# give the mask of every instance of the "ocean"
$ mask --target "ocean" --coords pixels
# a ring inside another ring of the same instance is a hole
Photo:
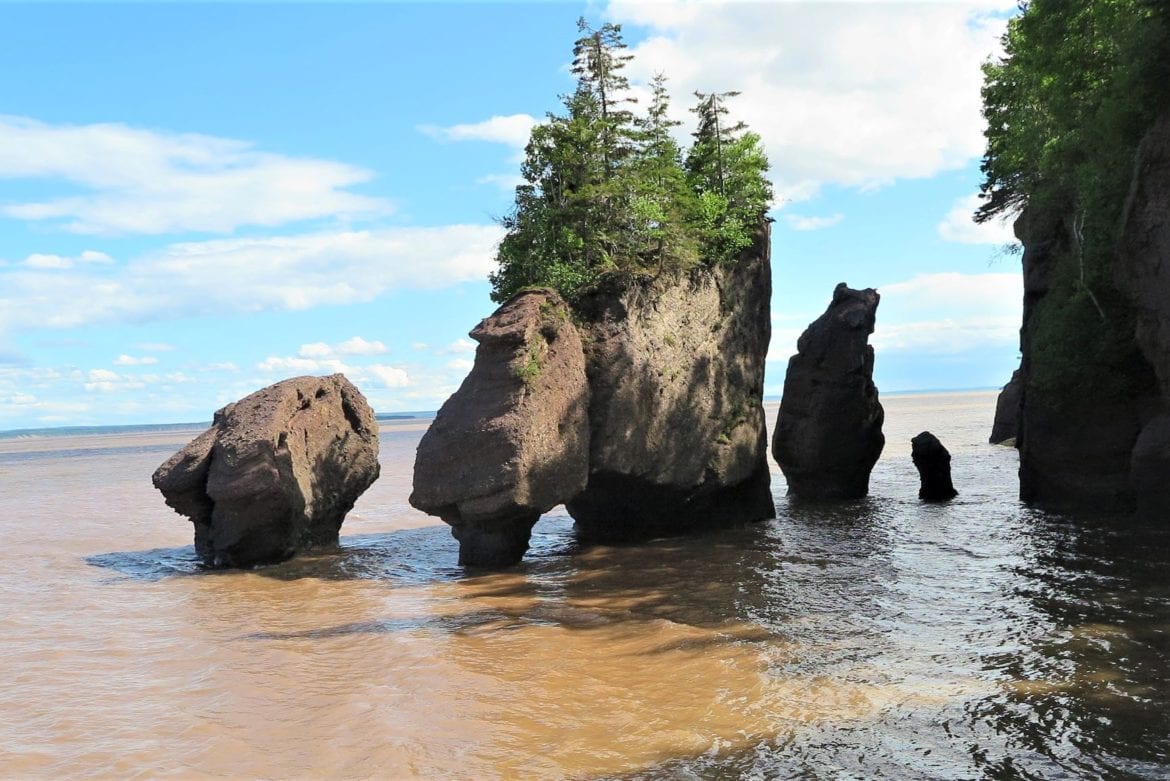
[[[191,426],[28,432],[0,439],[0,777],[734,779],[995,779],[1170,778],[1170,530],[1136,528],[1120,518],[1052,516],[1017,501],[1017,452],[988,444],[995,393],[886,395],[886,447],[865,500],[828,506],[790,501],[773,464],[777,519],[716,533],[625,547],[582,547],[563,508],[547,514],[536,527],[531,551],[520,567],[494,574],[463,572],[448,528],[407,505],[414,450],[429,420],[382,420],[382,476],[349,514],[339,548],[253,571],[205,572],[193,556],[190,523],[168,509],[149,481],[154,468],[200,430]],[[950,449],[957,499],[944,505],[920,504],[909,439],[929,429]]]

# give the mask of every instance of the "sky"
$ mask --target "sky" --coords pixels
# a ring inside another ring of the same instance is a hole
[[[778,396],[798,335],[826,307],[837,282],[879,289],[874,380],[881,392],[1002,386],[1018,363],[1021,281],[1009,224],[973,225],[983,148],[979,66],[993,56],[1015,0],[955,2],[640,2],[276,4],[13,4],[0,1],[0,429],[203,421],[223,405],[288,376],[345,372],[379,413],[434,410],[459,386],[475,355],[468,332],[494,309],[487,280],[530,130],[574,87],[568,68],[578,17],[620,24],[634,58],[627,71],[638,95],[658,71],[666,74],[682,136],[691,130],[693,92],[739,90],[729,109],[764,138],[774,184],[772,343],[766,366],[765,395]]]

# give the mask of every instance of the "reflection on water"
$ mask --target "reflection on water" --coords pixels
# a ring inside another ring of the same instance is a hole
[[[887,449],[865,501],[835,506],[789,502],[777,472],[778,520],[700,537],[631,547],[577,547],[570,520],[556,511],[537,526],[532,553],[518,569],[490,575],[456,568],[456,545],[448,533],[405,505],[418,430],[387,428],[383,435],[383,477],[358,504],[339,549],[251,572],[204,572],[189,545],[189,526],[164,507],[149,485],[149,473],[175,446],[90,448],[66,441],[58,458],[1,457],[0,652],[14,674],[0,692],[0,767],[5,775],[51,777],[84,775],[664,778],[1170,778],[1170,533],[1127,528],[1114,519],[1067,519],[1026,510],[1015,499],[1015,452],[982,444],[993,412],[993,395],[887,398]],[[946,505],[920,505],[908,438],[928,427],[951,449],[958,500]]]

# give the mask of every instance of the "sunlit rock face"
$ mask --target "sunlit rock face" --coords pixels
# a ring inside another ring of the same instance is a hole
[[[798,341],[798,352],[789,361],[777,424],[773,436],[772,453],[787,479],[790,496],[819,500],[854,499],[867,495],[870,474],[886,442],[882,430],[884,415],[873,380],[874,352],[867,339],[873,331],[880,297],[874,289],[855,290],[842,283],[836,286],[828,310],[808,327]]]
[[[196,551],[210,566],[245,567],[285,560],[308,548],[336,544],[344,517],[379,474],[377,427],[373,412],[362,395],[342,374],[325,377],[297,377],[272,385],[218,411],[211,427],[159,467],[152,479],[168,505],[194,522]]]
[[[474,366],[458,391],[444,404],[418,446],[410,504],[449,523],[460,544],[460,564],[483,567],[504,567],[518,562],[527,550],[531,529],[541,514],[571,497],[585,486],[588,471],[589,431],[587,420],[589,395],[581,340],[564,301],[551,289],[519,292],[469,334],[479,343]]]
[[[582,299],[577,308],[584,334],[591,397],[590,416],[591,437],[588,486],[566,504],[583,537],[603,541],[633,540],[774,517],[767,457],[766,425],[762,403],[765,361],[770,337],[770,226],[762,222],[750,248],[735,262],[649,278],[612,277]]]

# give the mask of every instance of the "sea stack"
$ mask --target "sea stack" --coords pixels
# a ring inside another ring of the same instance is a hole
[[[410,504],[447,522],[460,543],[460,565],[500,568],[518,562],[527,549],[531,530],[541,514],[584,489],[588,475],[589,429],[587,420],[589,395],[581,340],[565,302],[553,290],[541,289],[519,292],[469,334],[479,343],[473,368],[457,392],[446,401],[418,446]]]
[[[943,502],[954,498],[958,493],[953,486],[950,467],[951,461],[950,453],[934,434],[925,431],[912,438],[912,460],[920,476],[919,499],[929,502]]]
[[[789,494],[800,498],[824,500],[855,499],[867,495],[870,473],[885,444],[882,426],[884,415],[872,377],[875,354],[867,339],[874,329],[879,295],[874,289],[855,290],[840,282],[835,289],[829,308],[799,337],[796,354],[789,361],[779,413],[771,449],[788,482]]]
[[[751,246],[732,262],[650,273],[612,272],[581,294],[571,307],[549,290],[524,290],[509,300],[470,334],[480,343],[472,372],[444,406],[418,448],[411,504],[452,524],[463,564],[498,568],[519,562],[527,547],[530,530],[541,513],[564,502],[584,540],[629,541],[769,518],[776,512],[771,495],[762,400],[764,362],[770,336],[770,229],[762,219]]]
[[[218,411],[210,428],[162,464],[153,475],[153,483],[163,494],[166,504],[193,521],[196,551],[208,565],[218,567],[246,567],[283,561],[309,548],[336,544],[343,519],[359,497],[379,475],[377,427],[373,412],[362,395],[341,373],[326,377],[298,377],[274,384]]]

